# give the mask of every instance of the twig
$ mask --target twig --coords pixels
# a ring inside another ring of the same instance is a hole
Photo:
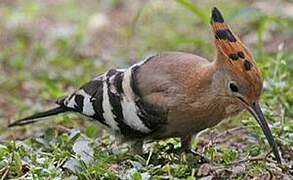
[[[229,129],[224,132],[217,135],[214,139],[222,138],[227,136],[228,135],[234,135],[232,134],[241,130],[245,130],[247,129],[242,126],[239,127],[237,127],[230,129]]]
[[[60,125],[59,125],[55,127],[55,129],[62,133],[66,133],[70,134],[72,131],[72,130],[64,126]]]
[[[196,172],[195,168],[192,168],[191,177],[195,177],[195,172]]]
[[[230,163],[228,164],[231,165],[239,164],[247,162],[260,161],[264,161],[267,159],[264,157],[252,157],[254,158],[249,158],[237,161],[234,161]]]
[[[282,136],[280,135],[283,134],[285,122],[285,110],[287,109],[283,108],[282,104],[281,107],[281,121],[280,119],[281,123],[280,128],[279,127],[280,131],[278,135],[278,136]]]
[[[25,173],[25,174],[17,178],[12,179],[15,180],[20,180],[25,179],[25,178],[28,174],[29,173]]]
[[[149,164],[150,160],[153,153],[153,148],[151,148],[151,149],[148,156],[146,163],[147,167]]]
[[[272,163],[276,163],[275,162],[269,159],[268,158],[269,154],[273,151],[272,150],[270,151],[263,157],[257,157],[247,158],[242,160],[236,161],[229,163],[229,165],[232,165],[239,164],[247,162],[260,161],[267,161]]]
[[[9,171],[9,168],[7,168],[1,178],[1,180],[4,180],[6,177]]]
[[[269,170],[271,169],[265,168],[269,173],[269,178],[267,179],[272,180],[273,178],[273,173]]]

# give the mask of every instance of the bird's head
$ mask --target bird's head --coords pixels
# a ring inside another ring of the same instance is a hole
[[[278,162],[280,163],[281,161],[279,153],[270,130],[258,103],[262,90],[262,80],[259,68],[258,68],[253,56],[249,49],[248,49],[232,31],[228,25],[224,21],[224,19],[220,12],[217,8],[213,8],[211,18],[211,24],[215,37],[215,43],[217,50],[217,58],[215,62],[218,70],[214,78],[220,88],[218,93],[226,98],[231,100],[231,102],[248,110],[255,118],[261,127],[268,141],[272,148]]]

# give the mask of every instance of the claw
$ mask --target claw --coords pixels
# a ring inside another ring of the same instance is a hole
[[[200,163],[209,163],[210,161],[207,157],[202,154],[191,149],[190,150],[189,149],[187,153],[189,153],[193,155],[193,156],[197,156],[200,157],[199,162]]]

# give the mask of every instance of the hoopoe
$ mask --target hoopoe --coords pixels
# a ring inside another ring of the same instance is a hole
[[[110,132],[126,141],[131,143],[133,148],[138,152],[142,151],[143,140],[155,140],[172,137],[181,137],[182,149],[189,150],[192,136],[207,128],[215,126],[225,118],[236,115],[244,110],[248,110],[260,125],[272,149],[277,162],[281,164],[281,159],[275,142],[258,103],[262,90],[262,81],[260,73],[252,54],[248,49],[231,30],[229,26],[225,23],[223,17],[217,8],[213,8],[211,16],[211,24],[215,37],[215,45],[217,49],[217,55],[215,60],[211,62],[204,58],[193,54],[178,52],[164,53],[152,56],[126,69],[112,69],[98,76],[71,94],[56,101],[57,107],[19,120],[9,125],[9,127],[34,123],[45,117],[67,112],[77,112],[98,122]]]

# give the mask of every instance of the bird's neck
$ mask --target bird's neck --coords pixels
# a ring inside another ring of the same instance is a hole
[[[217,114],[218,116],[222,116],[222,118],[225,118],[232,115],[236,114],[242,110],[240,105],[239,107],[239,102],[228,95],[227,96],[228,87],[227,83],[227,79],[229,75],[229,70],[225,68],[225,65],[221,64],[222,58],[225,58],[224,57],[220,55],[216,60],[208,64],[203,70],[202,74],[204,74],[204,76],[200,79],[203,79],[201,83],[205,90],[203,91],[204,95],[202,95],[202,97],[206,97],[205,104],[206,108],[211,108],[210,112],[213,114]]]

